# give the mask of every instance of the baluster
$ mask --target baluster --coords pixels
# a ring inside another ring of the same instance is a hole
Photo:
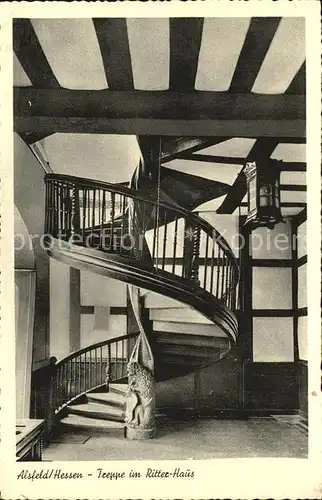
[[[191,276],[191,280],[195,282],[198,286],[199,284],[199,277],[198,279],[199,271],[199,261],[200,239],[200,228],[197,226],[195,226],[193,232],[193,242],[192,255]]]
[[[105,235],[105,227],[104,229],[105,221],[105,190],[103,190],[102,193],[102,200],[101,217],[100,236],[100,246],[101,248],[105,248],[105,236],[103,239],[103,235]]]
[[[154,268],[157,265],[156,252],[157,231],[157,212],[156,214],[157,209],[155,206],[153,209],[154,219],[153,236],[152,255],[152,260]],[[156,259],[156,264],[155,262]]]
[[[94,386],[96,387],[98,384],[97,370],[98,366],[97,359],[97,348],[95,348],[94,355]]]
[[[48,231],[48,186],[48,180],[45,180],[45,233],[49,232]]]
[[[173,260],[172,269],[172,273],[175,274],[176,255],[177,247],[177,241],[178,223],[178,217],[176,217],[175,220],[174,234],[173,251]]]
[[[82,376],[81,356],[80,354],[78,357],[78,394],[82,393],[81,392]]]
[[[87,390],[92,388],[92,351],[90,350],[88,354],[89,354],[89,378],[89,384],[87,388]]]
[[[121,376],[123,379],[124,375],[124,339],[122,339],[121,344],[121,360],[122,358],[121,367]]]
[[[129,213],[126,214],[126,210],[128,201],[127,197],[123,195],[120,195],[120,206],[122,203],[122,217],[121,234],[119,246],[121,253],[124,236],[125,235],[130,232],[130,226],[129,228],[130,221],[129,217],[130,217]],[[133,214],[133,219],[132,223],[131,234],[134,230],[135,224],[135,214]]]
[[[204,283],[203,288],[206,289],[207,287],[207,280],[208,262],[208,253],[209,241],[209,237],[206,233],[206,241],[205,256],[204,273]]]
[[[163,227],[164,227],[163,243],[163,247],[162,264],[162,269],[163,271],[165,267],[166,253],[167,234],[167,211],[165,210],[163,211],[164,215],[164,223]]]
[[[91,230],[92,234],[94,233],[95,221],[95,214],[96,196],[96,189],[94,189],[93,192],[92,210],[91,226]]]
[[[225,258],[224,253],[223,253],[221,269],[221,293],[220,298],[223,299],[224,293],[224,287],[225,283],[224,281],[225,263]]]
[[[112,248],[114,252],[116,250],[115,245],[113,231],[114,231],[114,227],[115,209],[115,194],[113,191],[111,194],[111,199],[110,218],[110,229]]]
[[[118,365],[119,361],[118,356],[118,346],[119,342],[117,341],[116,340],[115,347],[115,352],[116,364],[115,373],[115,377],[117,380],[118,370]]]
[[[107,380],[110,381],[112,380],[112,374],[111,357],[111,344],[109,343],[107,347]]]
[[[86,212],[87,194],[87,190],[85,189],[83,189],[82,194],[83,192],[82,201],[82,205],[83,203],[82,210],[82,238],[83,244],[85,243],[84,238],[85,234],[86,220]]]
[[[85,351],[84,356],[84,381],[83,388],[82,392],[86,392],[88,385],[88,377],[87,360],[87,354]]]
[[[98,348],[100,349],[100,366],[99,373],[100,379],[100,383],[101,385],[104,381],[103,376],[103,356],[102,347]]]
[[[225,273],[225,303],[228,307],[229,301],[229,264],[228,259],[226,256]]]
[[[72,192],[72,200],[71,221],[71,236],[72,240],[75,235],[79,235],[80,222],[79,215],[79,202],[78,189],[76,185],[73,185]]]
[[[212,239],[212,244],[211,261],[211,270],[210,287],[210,292],[212,295],[213,290],[213,286],[214,272],[214,243]]]
[[[220,272],[221,254],[221,249],[218,245],[217,247],[218,251],[217,252],[217,264],[216,283],[216,297],[219,298],[220,280]]]

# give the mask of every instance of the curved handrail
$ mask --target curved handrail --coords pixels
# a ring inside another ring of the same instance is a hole
[[[118,337],[114,337],[85,347],[74,351],[70,353],[66,356],[62,358],[59,359],[55,364],[56,368],[72,359],[73,359],[83,354],[88,352],[94,348],[99,348],[110,345],[118,341],[127,340],[130,338],[135,337],[135,339],[138,335],[137,333],[133,333],[133,334],[126,335]]]
[[[72,176],[64,174],[54,174],[50,173],[45,175],[45,181],[62,181],[72,187],[81,187],[93,189],[102,189],[132,198],[143,203],[151,203],[152,205],[156,205],[156,200],[148,194],[143,194],[128,187],[102,181],[91,179]],[[235,256],[230,246],[217,229],[212,226],[206,220],[178,205],[173,205],[162,200],[157,204],[162,208],[174,212],[187,219],[192,223],[196,224],[208,234],[215,237],[219,245],[223,242],[222,247],[232,260],[235,262],[237,275],[238,273],[238,268]]]
[[[156,272],[172,269],[172,274],[180,275],[182,279],[202,288],[213,294],[232,310],[236,310],[236,289],[239,277],[237,261],[229,245],[219,232],[205,220],[181,207],[162,201],[158,203],[148,194],[143,194],[127,187],[94,180],[59,174],[47,174],[45,178],[46,186],[46,233],[60,240],[72,242],[88,248],[96,248],[104,252],[125,255],[130,259],[147,263]]]
[[[54,365],[55,373],[51,380],[51,392],[50,397],[53,413],[57,415],[68,405],[72,402],[91,391],[113,382],[123,379],[127,377],[127,366],[137,338],[140,333],[133,333],[128,335],[117,337],[96,343],[73,352],[62,358]]]

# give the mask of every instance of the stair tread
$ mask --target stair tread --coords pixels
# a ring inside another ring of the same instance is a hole
[[[174,308],[170,308],[156,309],[150,309],[149,314],[150,319],[156,321],[163,321],[177,323],[187,323],[204,325],[213,325],[213,322],[195,310],[188,308],[184,310],[178,308]]]
[[[89,401],[98,403],[103,402],[103,404],[108,405],[106,404],[123,405],[125,401],[125,400],[124,396],[118,393],[112,392],[105,393],[107,392],[105,392],[101,393],[95,392],[97,393],[88,393],[87,396],[89,400]]]
[[[114,393],[118,393],[125,396],[126,393],[128,388],[127,384],[122,384],[112,383],[110,384],[109,385],[109,393],[113,392]]]
[[[89,402],[89,403],[80,404],[72,406],[67,406],[68,410],[72,413],[72,412],[93,413],[105,415],[107,414],[112,415],[116,415],[118,416],[123,414],[123,410],[119,408],[110,406],[109,408],[107,405]]]
[[[220,338],[226,338],[227,336],[224,331],[217,326],[213,324],[184,323],[177,322],[177,323],[166,321],[153,321],[153,330],[161,331],[170,332],[174,334],[179,333],[184,334],[184,333],[203,336],[208,336]]]
[[[61,423],[68,426],[83,427],[98,427],[108,429],[123,429],[125,425],[123,422],[111,421],[85,417],[78,415],[69,415],[61,420]]]

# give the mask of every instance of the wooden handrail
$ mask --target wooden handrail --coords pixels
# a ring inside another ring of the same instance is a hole
[[[64,363],[96,348],[100,348],[119,341],[126,340],[128,339],[137,337],[138,335],[137,333],[133,333],[131,334],[118,337],[114,337],[94,344],[92,344],[84,348],[74,351],[66,356],[60,359],[56,362],[55,367],[57,368]]]
[[[141,193],[128,187],[97,180],[78,177],[62,174],[45,174],[45,181],[49,181],[51,180],[65,183],[70,185],[70,187],[74,187],[75,185],[79,188],[101,189],[131,198],[144,203],[149,203],[155,206],[156,204],[156,200],[147,194],[142,195]],[[230,257],[238,275],[238,268],[236,258],[229,244],[216,229],[204,219],[178,205],[173,205],[162,200],[159,203],[159,207],[176,213],[187,220],[192,224],[198,226],[206,232],[210,236],[216,239],[218,245],[222,247],[225,253]]]

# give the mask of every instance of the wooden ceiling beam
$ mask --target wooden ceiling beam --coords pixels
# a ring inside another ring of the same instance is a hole
[[[193,161],[209,163],[233,165],[244,165],[246,160],[245,158],[241,157],[233,157],[219,156],[199,154],[181,153],[177,155],[177,159],[183,159],[189,161]],[[283,162],[281,166],[282,166],[282,171],[306,172],[306,163],[302,162]]]
[[[277,18],[253,17],[251,21],[242,49],[239,56],[229,89],[230,92],[244,92],[251,91],[264,59],[273,39],[281,18]]]
[[[203,26],[203,18],[170,18],[170,67],[169,90],[187,91],[194,89],[198,64],[198,60],[201,42]]]
[[[234,212],[236,208],[240,205],[247,191],[247,184],[245,175],[242,168],[241,172],[238,175],[223,202],[217,210],[217,214],[230,214]],[[248,155],[245,161],[260,161],[264,159],[268,159],[278,144],[278,140],[275,138],[260,138],[255,143]]]
[[[148,135],[257,137],[276,137],[277,130],[282,137],[305,137],[305,96],[281,95],[235,94],[216,92],[195,92],[179,93],[168,91],[112,91],[108,90],[96,91],[57,89],[37,89],[25,87],[14,89],[15,130],[19,132],[31,132],[44,133],[44,131]]]
[[[132,90],[134,87],[129,43],[127,30],[126,19],[114,18],[94,18],[93,21],[102,57],[104,68],[109,89],[114,90]]]
[[[180,138],[162,137],[162,163],[166,163],[178,158],[181,158],[182,154],[192,155],[196,151],[198,151],[212,146],[226,141],[230,137],[215,137],[211,139],[207,137],[195,137],[197,138],[189,137],[178,137]]]
[[[286,91],[286,93],[294,95],[300,94],[304,95],[306,91],[306,63],[304,62],[301,67],[296,74],[291,83]]]
[[[34,30],[30,19],[13,19],[13,49],[20,63],[34,86],[40,89],[51,89],[60,87],[59,83],[52,71]]]

